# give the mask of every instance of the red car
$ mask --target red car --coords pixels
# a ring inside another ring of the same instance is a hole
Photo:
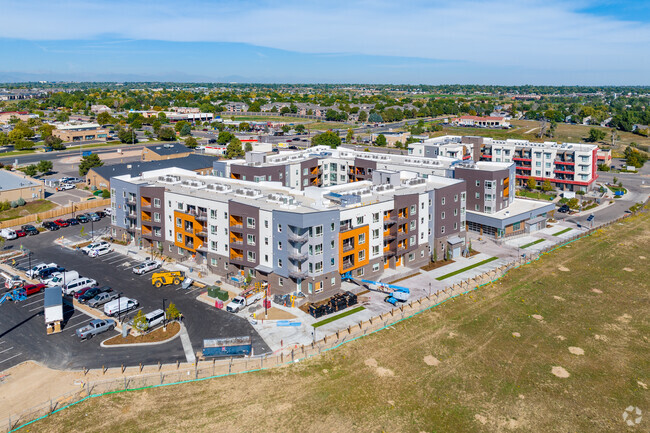
[[[75,299],[79,299],[85,292],[92,288],[93,287],[86,287],[74,293],[73,295]]]
[[[32,285],[27,285],[23,287],[26,296],[31,296],[29,295],[35,294],[39,292],[45,288],[45,284],[30,284]]]
[[[54,221],[55,224],[60,227],[68,227],[69,225],[69,223],[67,221],[60,219]]]
[[[27,235],[27,234],[24,230],[20,229],[19,230],[15,230],[16,236],[19,237],[23,237]]]

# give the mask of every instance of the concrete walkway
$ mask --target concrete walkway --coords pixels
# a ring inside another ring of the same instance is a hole
[[[187,363],[196,363],[196,358],[191,342],[189,335],[185,326],[181,324],[180,336],[184,352],[185,352]]]

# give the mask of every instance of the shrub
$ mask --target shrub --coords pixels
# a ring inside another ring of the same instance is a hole
[[[107,199],[105,198],[110,198],[110,191],[108,189],[104,189],[102,192],[102,198]]]
[[[27,203],[26,202],[21,196],[17,201],[18,206],[23,206]]]
[[[17,201],[11,201],[10,206],[12,208],[17,208],[18,206],[18,205]]]
[[[0,203],[0,210],[3,211],[7,210],[11,208],[10,202],[8,201],[4,201]]]
[[[166,319],[169,320],[173,320],[177,319],[180,315],[180,313],[174,303],[170,303],[166,310]]]

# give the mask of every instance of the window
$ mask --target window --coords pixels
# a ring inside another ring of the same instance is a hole
[[[379,213],[377,212],[378,213],[373,213],[373,222],[375,223],[379,222]]]
[[[178,218],[177,216],[176,221],[176,226],[178,227],[182,227],[182,222],[181,218]]]
[[[536,167],[541,167],[541,161],[536,161]]]
[[[269,258],[268,254],[265,254],[264,258],[264,262],[267,263],[269,262]]]
[[[303,179],[303,186],[308,186],[308,179],[304,178],[306,179]]]
[[[304,168],[303,171],[303,175],[306,176],[309,174],[308,168]]]
[[[282,243],[280,240],[278,243],[278,250],[282,250]]]
[[[375,272],[379,271],[380,266],[379,263],[374,263],[372,267],[373,272]]]
[[[373,229],[372,234],[372,239],[378,239],[379,237],[379,229]]]
[[[216,219],[217,217],[217,211],[213,209],[211,210],[210,211],[210,218],[212,219]]]
[[[478,199],[480,199],[480,193],[478,192],[475,193],[475,198]]]
[[[445,205],[446,199],[445,201],[445,197],[442,197],[441,200],[441,205]]]
[[[154,207],[159,208],[161,207],[161,200],[159,198],[155,198],[154,197],[153,202]]]
[[[376,245],[372,247],[372,254],[374,255],[378,255],[379,253],[379,247],[380,246]]]
[[[366,240],[365,237],[365,233],[360,233],[358,237],[358,243],[359,245],[364,244]]]
[[[266,237],[265,236],[264,241],[265,246],[268,246],[269,244],[269,239],[270,238]]]
[[[417,210],[417,206],[415,205],[411,205],[410,208],[410,215],[416,215]]]
[[[247,245],[251,245],[252,246],[256,245],[256,236],[251,234],[248,234],[247,237]]]
[[[214,251],[217,251],[218,247],[218,245],[216,241],[211,241],[210,249]]]
[[[358,253],[358,259],[360,262],[364,260],[365,260],[365,250],[360,250]]]
[[[409,253],[408,258],[409,261],[413,261],[415,258],[415,257],[414,253]]]
[[[314,246],[314,254],[317,255],[321,255],[323,251],[323,246],[322,244],[318,244]]]
[[[153,232],[154,234],[154,236],[159,237],[161,236],[161,229],[159,228],[154,228]]]
[[[283,278],[279,278],[278,280],[278,284],[279,286],[283,286]]]
[[[184,252],[182,248],[178,247],[177,250],[178,250],[178,254],[182,256]]]
[[[359,225],[363,225],[364,223],[364,217],[362,216],[360,216],[356,218],[356,224]]]
[[[443,226],[441,226],[441,234],[444,234],[445,232],[445,227]]]
[[[445,212],[441,212],[441,219],[445,219]]]
[[[269,222],[268,220],[264,220],[264,228],[267,229],[269,228]]]
[[[255,252],[251,251],[248,251],[247,254],[247,261],[250,262],[255,262],[256,258],[256,256]]]
[[[330,226],[330,230],[332,233],[335,229],[335,224],[333,223],[332,222]]]
[[[415,230],[416,228],[416,221],[412,220],[409,225],[410,226],[410,230]]]
[[[254,230],[256,222],[254,218],[250,217],[247,217],[247,228],[253,228]]]
[[[356,275],[359,276],[363,276],[364,274],[364,269],[362,268],[360,268],[356,270]]]
[[[181,233],[177,233],[177,242],[182,242],[183,240],[182,234]]]
[[[211,266],[216,266],[217,264],[217,259],[215,258],[211,258]]]
[[[183,210],[183,203],[181,202],[177,202],[177,209],[179,210]]]
[[[315,263],[315,267],[314,268],[316,273],[321,273],[323,270],[323,262],[321,261]]]
[[[331,258],[331,266],[334,266],[335,264],[335,258]]]
[[[224,219],[228,219],[228,213],[226,212],[224,212]]]
[[[331,242],[331,249],[334,249],[335,247],[335,242],[333,239]]]
[[[430,208],[432,205],[432,199],[429,199],[429,203],[428,204]]]
[[[322,237],[323,235],[323,226],[321,225],[317,226],[315,226],[313,232],[315,237]]]
[[[454,225],[454,230],[457,230],[458,228],[458,223],[455,222]]]
[[[476,182],[476,186],[479,187],[480,187],[480,182],[478,179]]]
[[[457,216],[458,212],[458,210],[456,207],[454,210],[454,216]]]
[[[278,232],[282,232],[282,228],[281,224],[278,224],[277,226],[277,230]]]
[[[546,168],[551,168],[551,164],[550,162],[546,162],[545,165]]]
[[[458,195],[457,193],[454,197],[454,202],[457,202],[458,200]]]
[[[411,236],[409,241],[409,245],[412,246],[416,245],[416,236]]]
[[[153,220],[156,222],[160,222],[161,220],[161,218],[160,213],[156,212],[154,214]]]
[[[282,259],[278,259],[278,267],[282,268],[283,264]]]
[[[210,225],[210,233],[214,235],[218,234],[217,233],[217,226],[213,225]]]

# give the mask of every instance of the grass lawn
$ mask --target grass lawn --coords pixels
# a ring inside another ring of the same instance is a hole
[[[537,191],[519,190],[516,193],[517,196],[521,196],[534,199],[552,201],[557,196],[553,194],[549,194]]]
[[[0,153],[0,157],[17,156],[28,154],[32,154],[35,153],[35,149],[30,149],[32,150],[27,150],[13,151]]]
[[[534,245],[538,244],[542,242],[544,242],[545,239],[538,239],[534,241],[521,246],[518,248],[524,249]]]
[[[571,228],[566,228],[553,234],[553,236],[558,236],[562,234],[566,233],[571,230],[573,229]]]
[[[332,316],[321,321],[317,322],[312,325],[315,328],[317,328],[324,325],[339,319],[350,315],[363,310],[366,308],[362,306],[359,306],[354,308],[350,310],[334,316]]]
[[[27,203],[23,206],[1,212],[0,213],[0,221],[4,221],[32,214],[46,211],[57,207],[57,204],[47,200],[38,200]]]
[[[436,278],[436,280],[441,281],[466,271],[477,267],[490,262],[497,260],[497,257],[492,257],[482,261],[466,267],[452,272]]]
[[[28,431],[43,433],[67,431],[100,432],[183,431],[199,432],[226,431],[296,432],[301,431],[377,432],[446,432],[469,433],[504,432],[647,432],[647,414],[650,407],[648,340],[650,333],[650,290],[646,272],[650,242],[650,212],[608,228],[559,249],[530,264],[509,272],[503,279],[383,330],[318,356],[276,369],[191,383],[92,398],[28,426]],[[640,407],[644,411],[642,423],[635,428],[625,426],[621,415],[628,406]]]

